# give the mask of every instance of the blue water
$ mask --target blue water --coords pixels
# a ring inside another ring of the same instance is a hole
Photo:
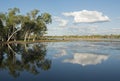
[[[98,42],[80,41],[76,41],[72,42],[55,42],[39,43],[29,44],[25,46],[26,45],[19,45],[15,47],[11,45],[10,45],[12,49],[13,49],[15,53],[15,57],[14,58],[7,55],[10,54],[10,55],[14,52],[9,52],[6,50],[10,48],[4,48],[4,51],[0,54],[2,54],[4,58],[0,61],[0,81],[120,81],[120,42]],[[19,74],[15,75],[15,72]],[[14,70],[14,71],[12,70],[13,68]],[[12,63],[12,67],[11,65]]]

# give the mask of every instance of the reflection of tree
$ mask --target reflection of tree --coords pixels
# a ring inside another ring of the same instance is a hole
[[[41,70],[46,70],[50,69],[51,65],[51,60],[45,58],[46,54],[46,50],[47,52],[45,45],[41,44],[27,44],[23,45],[19,44],[1,44],[0,47],[0,69],[3,70],[8,70],[10,75],[15,76],[13,77],[17,77],[19,76],[21,72],[25,71],[29,72],[33,74],[38,74],[41,68]]]

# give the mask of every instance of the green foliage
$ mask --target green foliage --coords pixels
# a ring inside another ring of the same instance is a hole
[[[0,23],[1,29],[2,27],[4,31],[0,32],[3,34],[0,34],[1,39],[4,39],[4,41],[14,40],[23,39],[26,41],[26,39],[30,40],[28,38],[32,35],[35,40],[36,36],[40,36],[39,35],[41,36],[44,35],[46,30],[47,30],[47,25],[45,24],[48,24],[52,22],[51,15],[48,13],[43,13],[39,14],[39,10],[35,9],[29,12],[25,15],[20,15],[20,11],[19,8],[12,8],[8,9],[8,12],[4,13],[0,13]],[[4,33],[4,37],[2,36]],[[4,22],[4,27],[3,25]],[[19,37],[16,36],[21,36]]]
[[[4,28],[2,20],[0,18],[0,39],[1,41],[3,37],[3,33],[1,32],[4,32]]]
[[[48,24],[52,22],[51,15],[48,13],[44,13],[42,14],[43,22],[44,20],[46,24]]]
[[[2,20],[0,18],[0,29],[2,29],[4,27],[3,24]]]

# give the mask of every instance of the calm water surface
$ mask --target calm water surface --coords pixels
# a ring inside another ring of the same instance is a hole
[[[120,42],[97,42],[79,41],[76,41],[72,42],[52,42],[28,44],[11,44],[7,45],[1,44],[0,47],[0,81],[120,81]]]

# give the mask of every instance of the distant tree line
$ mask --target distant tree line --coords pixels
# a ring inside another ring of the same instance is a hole
[[[120,39],[120,35],[116,35],[113,34],[109,35],[81,35],[83,36],[76,35],[62,36],[44,36],[43,39],[48,39],[46,40],[50,39],[52,40],[55,39],[70,39],[74,38],[78,39],[76,38],[80,39],[78,38],[83,39]],[[41,36],[40,38],[42,38]]]
[[[25,41],[29,41],[31,37],[32,34],[32,37],[33,41],[35,40],[37,36],[42,36],[46,33],[47,29],[47,24],[51,23],[52,22],[51,15],[48,13],[43,13],[39,14],[39,10],[35,9],[29,12],[25,15],[21,15],[20,12],[19,8],[12,8],[8,9],[8,12],[2,13],[0,13],[0,41],[6,41],[21,40],[21,39]]]
[[[90,39],[94,38],[92,39],[97,38],[106,38],[107,39],[112,38],[110,39],[114,38],[112,39],[116,38],[120,38],[120,35],[117,35],[111,34],[109,35],[89,35],[77,36],[78,35],[74,36],[65,36],[63,37],[70,38],[92,38]]]

